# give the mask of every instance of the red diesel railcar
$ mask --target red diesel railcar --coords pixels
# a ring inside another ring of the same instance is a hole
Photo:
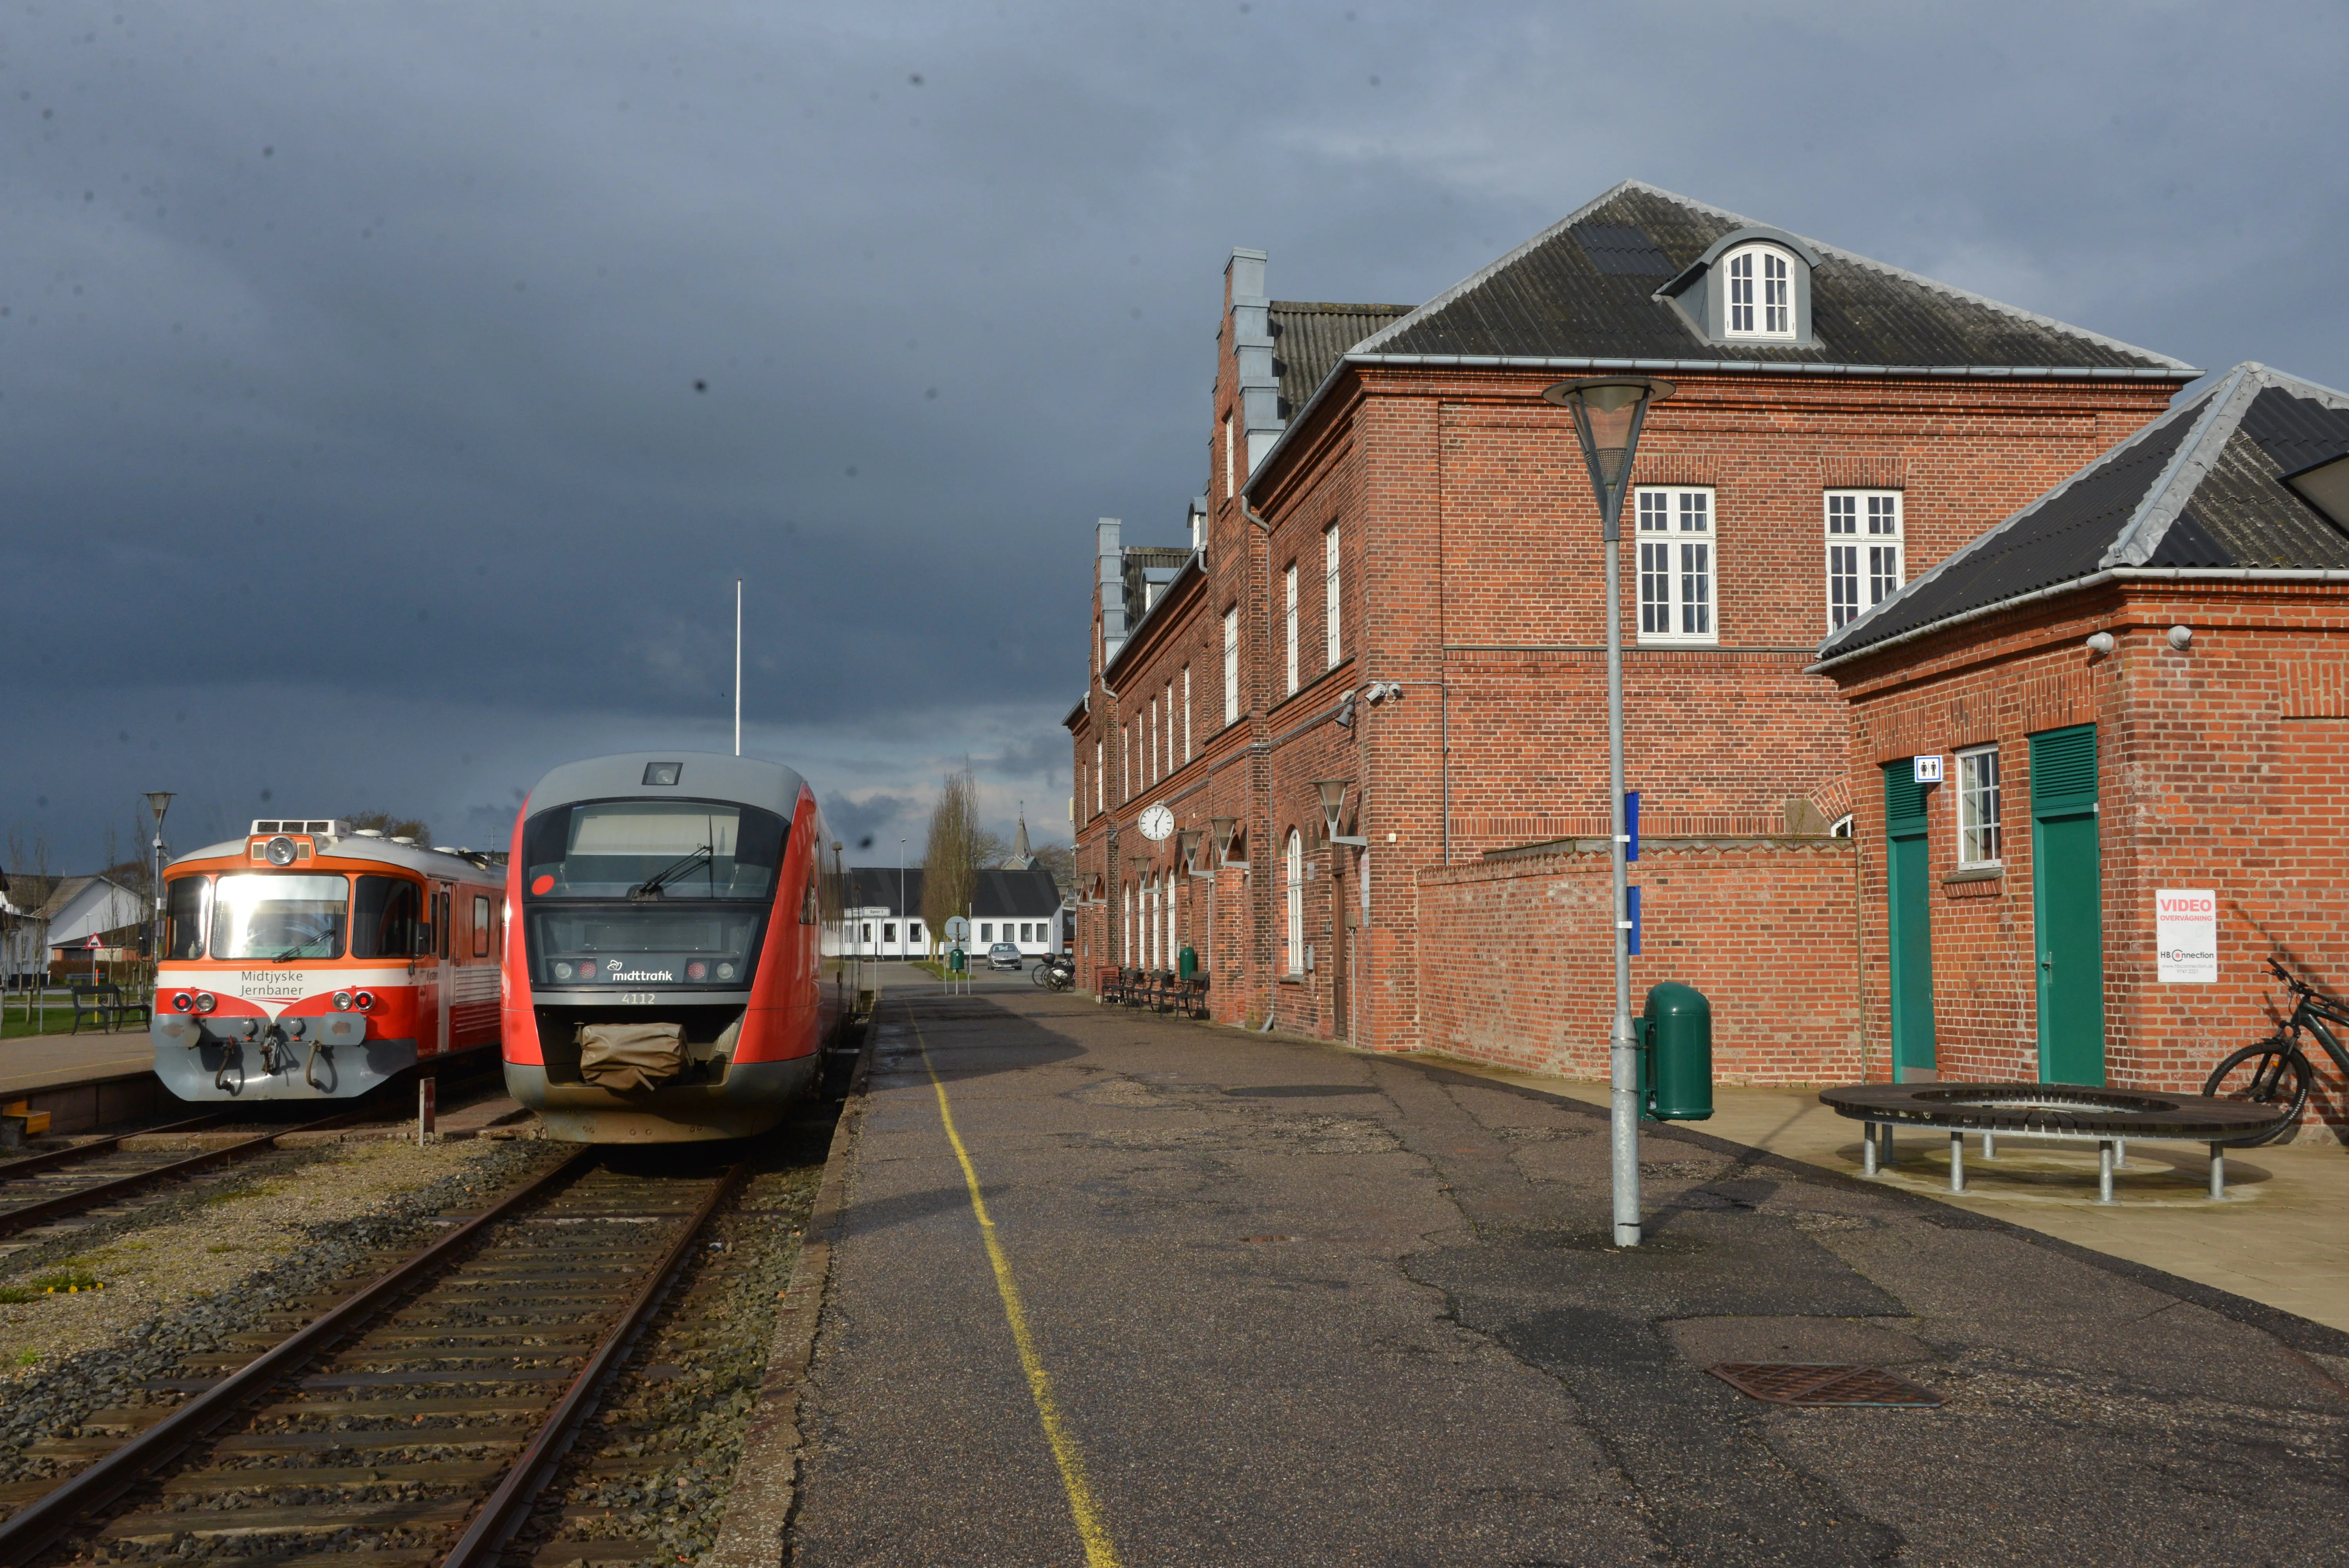
[[[826,827],[813,790],[792,769],[737,757],[669,752],[605,757],[555,768],[531,791],[516,825],[506,891],[507,944],[503,985],[503,1056],[509,1092],[538,1113],[549,1136],[584,1143],[679,1141],[746,1136],[773,1127],[820,1079],[823,1049],[834,1035],[848,999],[829,933],[837,917],[836,876],[825,874]]]

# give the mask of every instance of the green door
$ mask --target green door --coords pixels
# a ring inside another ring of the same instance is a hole
[[[2041,1081],[2100,1086],[2105,1082],[2100,861],[2097,825],[2095,726],[2085,725],[2030,736],[2034,920],[2037,973],[2037,1037]]]
[[[1889,931],[1893,1080],[1899,1083],[1930,1076],[1935,1067],[1930,878],[1925,807],[1928,787],[1915,782],[1913,763],[1907,759],[1884,767],[1888,851]]]

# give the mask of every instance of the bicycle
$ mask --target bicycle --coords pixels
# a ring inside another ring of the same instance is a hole
[[[1067,991],[1073,985],[1074,961],[1059,954],[1048,954],[1040,960],[1031,975],[1031,984],[1054,991]]]
[[[2300,1037],[2304,1030],[2320,1044],[2345,1081],[2349,1079],[2349,1049],[2326,1024],[2335,1025],[2349,1032],[2349,1007],[2319,995],[2311,985],[2295,977],[2271,957],[2266,966],[2298,999],[2291,1016],[2270,1037],[2240,1049],[2224,1059],[2205,1082],[2204,1095],[2266,1105],[2289,1104],[2290,1115],[2271,1133],[2241,1140],[2242,1146],[2258,1146],[2285,1136],[2297,1125],[2312,1088],[2315,1072]]]

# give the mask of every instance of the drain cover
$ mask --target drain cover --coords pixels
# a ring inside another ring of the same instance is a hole
[[[1774,1403],[1806,1406],[1872,1406],[1934,1408],[1944,1403],[1938,1394],[1876,1367],[1852,1365],[1729,1362],[1711,1367],[1708,1371],[1750,1397]]]

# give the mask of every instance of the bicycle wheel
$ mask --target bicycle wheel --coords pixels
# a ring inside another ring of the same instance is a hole
[[[1049,977],[1051,972],[1051,965],[1040,964],[1031,971],[1031,984],[1040,987],[1050,988]]]
[[[2203,1092],[2208,1096],[2248,1101],[2254,1104],[2289,1107],[2290,1115],[2273,1130],[2262,1136],[2238,1140],[2240,1147],[2259,1146],[2283,1137],[2296,1126],[2310,1092],[2313,1074],[2309,1060],[2292,1039],[2277,1036],[2245,1047],[2226,1057],[2206,1081]]]

